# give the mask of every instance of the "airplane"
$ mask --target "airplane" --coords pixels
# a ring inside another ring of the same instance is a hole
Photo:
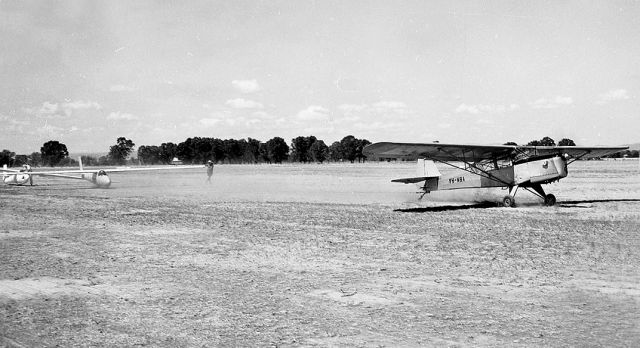
[[[541,185],[558,181],[568,175],[568,165],[581,158],[596,158],[626,150],[628,147],[543,146],[491,145],[446,144],[436,143],[408,143],[380,142],[366,146],[362,151],[366,156],[381,159],[417,159],[417,177],[397,179],[391,181],[408,184],[415,183],[421,189],[421,199],[426,194],[438,190],[447,190],[500,187],[508,189],[508,194],[503,197],[501,202],[504,207],[514,207],[517,188],[522,188],[542,198],[547,206],[556,205],[556,197],[552,194],[546,194]],[[436,166],[435,161],[457,169],[443,176]]]
[[[161,167],[127,168],[99,169],[84,170],[81,159],[79,157],[79,163],[80,169],[68,170],[46,171],[31,171],[31,167],[25,164],[24,168],[19,170],[7,168],[6,163],[0,171],[0,175],[4,183],[10,185],[24,185],[28,183],[33,184],[33,176],[43,176],[63,178],[89,181],[98,188],[109,188],[112,182],[109,173],[127,172],[136,171],[145,171],[168,170],[205,168],[205,165],[188,165]]]

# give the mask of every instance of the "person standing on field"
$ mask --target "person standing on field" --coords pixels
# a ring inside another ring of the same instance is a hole
[[[24,164],[23,167],[23,169],[19,171],[22,172],[28,173],[32,172],[32,169],[30,165],[28,164]],[[29,175],[29,181],[31,186],[33,186],[33,176],[31,175]]]
[[[211,183],[211,179],[213,172],[213,168],[214,166],[213,161],[209,160],[206,165],[207,171],[207,177],[208,175],[207,182],[210,183]]]

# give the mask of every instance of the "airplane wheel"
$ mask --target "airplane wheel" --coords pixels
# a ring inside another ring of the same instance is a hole
[[[504,207],[514,207],[515,205],[515,200],[513,196],[508,195],[504,197],[502,202]]]
[[[548,194],[547,196],[546,194],[544,201],[545,205],[550,206],[554,206],[556,203],[556,197],[552,194]]]

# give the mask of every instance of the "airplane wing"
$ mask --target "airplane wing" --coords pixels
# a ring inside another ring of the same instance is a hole
[[[567,155],[572,158],[578,159],[583,158],[598,158],[629,149],[626,147],[594,147],[572,146],[538,146],[536,147],[518,147],[522,149],[533,149],[535,153],[535,156],[562,155]]]
[[[170,170],[188,169],[192,169],[205,168],[205,165],[184,165],[182,166],[152,167],[134,168],[128,168],[94,169],[86,169],[82,170],[78,169],[68,170],[44,171],[37,171],[27,172],[31,175],[50,176],[54,176],[65,177],[61,175],[68,174],[85,174],[96,173],[102,171],[109,173],[121,172],[142,171]],[[66,176],[70,178],[74,178],[76,177]]]
[[[363,153],[367,156],[372,156],[380,158],[399,158],[414,159],[420,157],[424,157],[436,161],[446,162],[449,161],[457,161],[474,162],[491,159],[501,160],[510,158],[515,154],[517,146],[505,145],[474,145],[452,144],[430,143],[403,143],[382,142],[373,144],[364,148]]]
[[[20,173],[20,170],[7,168],[8,167],[4,167],[0,169],[0,172],[7,174]]]
[[[540,157],[565,154],[574,159],[600,157],[629,149],[626,147],[590,147],[568,146],[529,146],[495,145],[473,145],[429,143],[403,143],[381,142],[366,146],[363,151],[364,155],[380,158],[397,158],[414,159],[422,157],[442,162],[460,161],[470,163],[486,160],[499,160],[508,159],[520,161]]]
[[[105,169],[93,170],[90,172],[96,172],[102,170],[108,173],[122,172],[141,171],[167,170],[191,169],[205,168],[204,165],[171,165],[173,166],[155,167],[151,167],[133,168],[129,167],[121,168]]]
[[[86,180],[81,176],[75,176],[63,174],[40,174],[40,176],[56,177],[69,179]],[[32,171],[30,174],[34,174]]]

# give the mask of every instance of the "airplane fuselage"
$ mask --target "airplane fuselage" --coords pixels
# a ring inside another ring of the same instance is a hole
[[[82,178],[93,183],[95,185],[100,188],[107,188],[109,187],[111,183],[111,179],[110,178],[105,171],[101,170],[96,173],[84,174],[82,174]]]
[[[457,170],[438,177],[431,177],[427,179],[425,183],[418,184],[426,191],[447,190],[477,188],[502,187],[511,187],[515,186],[526,187],[533,185],[544,184],[559,180],[568,175],[566,160],[560,156],[555,157],[525,162],[490,170],[482,171],[476,168],[469,168],[466,170]]]
[[[110,187],[111,183],[111,179],[106,172],[101,170],[97,172],[91,173],[83,173],[79,176],[72,176],[60,174],[49,174],[46,176],[65,178],[80,179],[91,182],[91,183],[100,188],[106,188]],[[31,174],[22,172],[18,172],[16,173],[6,173],[2,174],[2,179],[4,184],[11,185],[24,185],[31,182],[32,176]]]
[[[8,174],[2,174],[2,178],[4,183],[10,185],[23,185],[29,182],[30,176],[29,174],[25,173],[12,173]]]
[[[80,176],[74,176],[59,174],[49,174],[48,176],[64,178],[79,179],[84,180],[90,182],[97,187],[102,188],[109,188],[111,184],[111,180],[106,171],[100,170],[96,172],[85,173],[81,173]]]

